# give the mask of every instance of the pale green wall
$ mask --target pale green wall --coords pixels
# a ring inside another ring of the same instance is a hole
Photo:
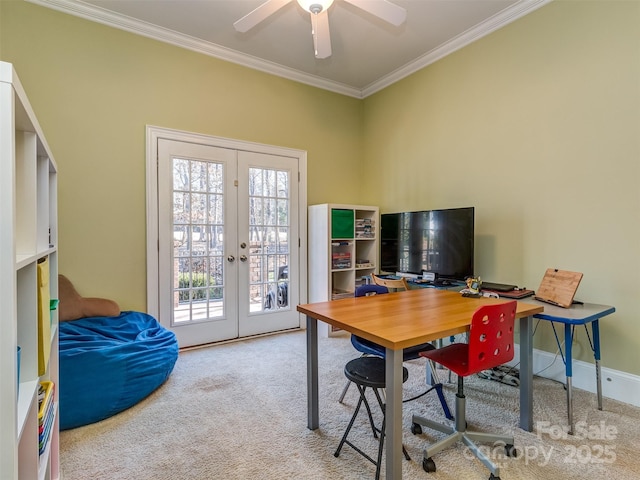
[[[308,152],[308,200],[310,204],[330,201],[355,203],[359,196],[357,184],[359,159],[361,155],[362,101],[286,80],[21,1],[1,3],[3,60],[13,63],[28,95],[59,166],[59,219],[60,271],[71,279],[82,295],[107,297],[118,301],[122,309],[146,310],[145,124],[305,150]]]
[[[640,2],[574,2],[556,1],[371,97],[365,103],[365,157],[363,202],[379,204],[382,212],[466,206],[476,206],[476,273],[489,280],[537,288],[547,266],[585,273],[577,298],[616,306],[618,313],[602,322],[603,365],[640,375],[640,329],[638,295],[640,280],[640,48]],[[547,323],[536,333],[535,344],[553,352],[557,349]],[[575,353],[587,361],[588,343],[582,332]]]
[[[3,34],[3,20],[2,22],[3,17],[2,12],[3,10],[1,6],[0,7],[0,59],[4,58],[3,57],[3,47],[2,49],[3,44],[2,40]]]
[[[81,288],[83,294],[113,297],[125,308],[145,310],[145,124],[153,125],[308,150],[309,204],[325,202],[376,204],[386,211],[474,205],[477,209],[477,272],[488,279],[536,288],[545,269],[550,266],[585,272],[577,297],[617,306],[617,314],[603,322],[603,365],[640,375],[640,324],[637,312],[640,258],[637,248],[640,231],[640,18],[639,2],[572,2],[556,1],[363,101],[319,90],[22,2],[0,2],[0,40],[2,59],[14,63],[60,166],[60,266]],[[547,324],[536,333],[536,345],[555,352]],[[586,342],[581,335],[577,352],[586,360]]]

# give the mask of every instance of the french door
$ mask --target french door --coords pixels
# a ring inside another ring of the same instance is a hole
[[[301,319],[295,308],[300,301],[301,281],[300,229],[301,219],[299,210],[301,193],[299,186],[300,157],[250,144],[246,146],[232,142],[186,138],[175,139],[158,136],[156,140],[157,222],[157,302],[159,322],[175,332],[181,347],[196,345],[298,327]],[[153,291],[152,278],[148,283]]]

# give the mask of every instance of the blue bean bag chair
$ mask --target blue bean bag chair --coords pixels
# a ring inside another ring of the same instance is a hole
[[[174,334],[160,325],[155,318],[145,313],[129,311],[114,317],[92,317],[59,323],[59,409],[61,430],[74,428],[108,418],[134,405],[146,397],[164,383],[172,371],[178,356],[178,345]]]

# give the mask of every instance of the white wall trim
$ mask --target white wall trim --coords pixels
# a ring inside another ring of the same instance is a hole
[[[361,90],[341,83],[329,80],[268,61],[162,27],[111,12],[107,10],[75,0],[26,0],[32,3],[91,21],[156,40],[260,71],[352,97],[361,98]]]
[[[601,366],[602,384],[602,393],[604,397],[620,401],[635,406],[640,406],[640,376],[639,376]],[[534,375],[566,383],[565,366],[561,356],[541,350],[534,349],[533,356],[533,370]],[[572,381],[573,388],[581,389],[596,394],[596,376],[594,363],[574,359],[572,363],[573,374]],[[509,365],[516,366],[519,362],[519,345],[516,343],[514,359]]]
[[[307,151],[258,143],[183,131],[155,126],[146,125],[146,167],[147,249],[147,312],[156,318],[159,318],[159,268],[157,254],[158,239],[157,209],[158,181],[156,164],[158,156],[157,146],[159,138],[185,142],[189,142],[238,150],[298,158],[299,183],[298,187],[299,259],[300,284],[299,297],[301,305],[307,302],[307,286],[308,282],[307,251]],[[306,324],[306,318],[299,313],[299,325],[302,329]]]

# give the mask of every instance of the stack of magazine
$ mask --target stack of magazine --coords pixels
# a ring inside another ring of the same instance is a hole
[[[45,452],[50,436],[54,421],[55,413],[53,398],[54,385],[53,382],[48,381],[40,382],[38,394],[38,404],[39,408],[38,413],[39,437],[39,455],[41,455]]]
[[[375,238],[374,230],[375,222],[371,219],[365,218],[363,219],[356,219],[355,224],[355,238]]]

